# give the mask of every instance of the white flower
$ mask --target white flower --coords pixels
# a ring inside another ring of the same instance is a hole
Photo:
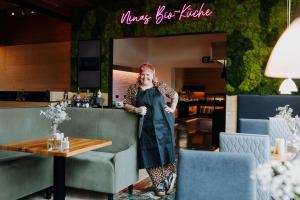
[[[279,200],[291,199],[296,197],[300,197],[300,160],[295,160],[291,162],[287,162],[273,161],[267,164],[259,165],[256,170],[256,175],[262,189],[266,191],[271,191],[272,195],[274,199]]]
[[[292,133],[295,133],[297,129],[296,122],[295,118],[293,118],[292,113],[293,113],[293,109],[288,106],[290,105],[285,105],[284,107],[280,107],[276,108],[276,111],[278,111],[278,115],[277,113],[276,117],[280,117],[284,119],[286,120],[284,121],[286,121],[289,128]],[[295,117],[298,118],[297,114]]]
[[[51,104],[47,107],[49,108],[45,111],[41,110],[40,113],[40,115],[44,115],[46,118],[51,120],[53,124],[57,124],[61,123],[65,120],[69,120],[71,119],[65,111],[66,110],[65,106],[60,104],[56,104],[56,105]]]

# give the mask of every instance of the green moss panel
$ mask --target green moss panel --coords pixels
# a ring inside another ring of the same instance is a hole
[[[101,58],[101,91],[108,92],[109,54],[110,53],[109,44],[110,39],[115,38],[143,36],[154,36],[193,33],[227,32],[227,38],[228,61],[227,70],[227,94],[259,94],[263,95],[272,94],[277,94],[279,85],[282,80],[264,77],[264,72],[268,58],[276,42],[286,27],[286,1],[274,0],[233,0],[187,1],[165,0],[167,1],[151,0],[140,1],[132,0],[126,1],[118,1],[118,4],[106,1],[101,3],[93,8],[82,10],[77,14],[72,26],[72,42],[71,46],[72,62],[71,78],[72,82],[72,89],[76,91],[77,85],[77,65],[76,61],[78,40],[100,39],[102,43]],[[163,3],[169,10],[178,9],[185,3],[189,3],[198,8],[204,1],[213,11],[213,16],[196,20],[170,21],[164,21],[158,25],[151,23],[147,25],[140,24],[126,25],[120,25],[120,19],[121,13],[129,9],[136,13],[154,13],[159,5]],[[294,0],[292,3],[292,10],[296,4],[300,4],[300,0]],[[296,82],[299,88],[299,81]],[[292,20],[294,17],[292,12]]]

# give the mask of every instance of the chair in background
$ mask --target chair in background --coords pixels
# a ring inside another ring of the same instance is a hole
[[[239,199],[248,200],[256,200],[256,184],[255,179],[251,178],[251,174],[255,168],[255,160],[251,154],[219,153],[190,150],[180,150],[179,157],[178,176],[176,194],[176,200],[197,199],[203,199],[207,200],[211,199],[222,200],[241,200]]]
[[[221,133],[220,134],[220,150],[221,152],[244,153],[249,153],[253,155],[255,159],[256,166],[263,163],[270,162],[271,153],[270,146],[270,136],[266,135],[252,134],[227,133],[223,132]],[[271,196],[270,197],[270,193],[262,191],[261,188],[257,187],[257,199],[260,200],[270,200]]]
[[[262,134],[265,135],[269,135],[269,120],[265,119],[254,119],[240,118],[239,121],[239,127],[238,132],[241,133]]]

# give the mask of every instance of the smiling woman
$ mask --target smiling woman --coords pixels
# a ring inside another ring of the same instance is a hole
[[[139,169],[146,168],[155,187],[156,195],[163,196],[172,192],[176,178],[175,169],[175,153],[174,130],[174,114],[178,100],[178,94],[171,88],[164,83],[157,81],[155,74],[155,67],[150,64],[146,63],[139,66],[139,76],[136,84],[130,86],[128,92],[124,101],[125,109],[130,112],[135,112],[142,116],[141,118],[142,124],[140,128],[138,149],[139,165]],[[165,101],[165,97],[171,98],[171,104],[169,107]]]

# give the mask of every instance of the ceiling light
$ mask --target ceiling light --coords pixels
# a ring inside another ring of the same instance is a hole
[[[288,26],[277,42],[273,49],[268,61],[265,71],[265,76],[277,78],[287,78],[281,85],[279,90],[281,94],[291,94],[291,92],[297,91],[297,87],[291,78],[300,78],[300,66],[299,62],[300,42],[299,38],[300,30],[300,18],[295,19],[291,25],[290,22],[290,10],[291,0],[287,0],[288,2],[288,11],[287,22]]]

